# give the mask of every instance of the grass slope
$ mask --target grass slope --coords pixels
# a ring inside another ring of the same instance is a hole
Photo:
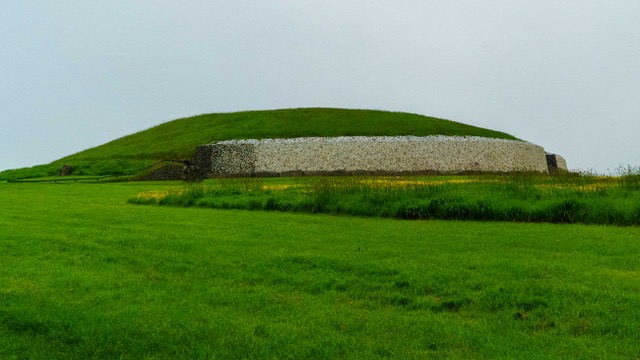
[[[103,184],[0,184],[0,333],[0,359],[372,359],[387,358],[406,359],[632,359],[640,355],[640,229],[597,226],[426,221],[404,221],[297,214],[140,206],[127,204],[126,199],[141,191],[183,187],[177,183],[145,183]]]
[[[370,110],[356,110],[321,108],[292,109],[242,112],[204,115],[174,120],[55,161],[51,164],[27,169],[0,173],[0,179],[33,177],[53,175],[62,164],[71,164],[77,169],[75,175],[132,174],[162,159],[175,159],[192,157],[196,146],[220,140],[237,139],[291,138],[313,136],[325,137],[359,135],[363,136],[402,135],[414,135],[418,136],[437,135],[478,136],[497,138],[515,139],[511,135],[456,122],[413,114]]]

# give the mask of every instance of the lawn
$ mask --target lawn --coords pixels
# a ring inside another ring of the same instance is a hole
[[[0,359],[86,359],[97,358],[148,359],[200,358],[357,359],[397,358],[402,359],[447,358],[455,359],[520,358],[634,359],[640,355],[640,227],[629,227],[431,220],[418,221],[311,214],[133,205],[127,200],[141,193],[183,189],[183,183],[30,183],[0,183]]]

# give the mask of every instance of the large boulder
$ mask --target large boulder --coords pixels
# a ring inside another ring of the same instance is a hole
[[[568,172],[566,161],[561,155],[547,153],[546,156],[548,171],[551,174],[560,174]]]
[[[59,169],[58,174],[60,176],[67,176],[71,175],[73,171],[73,167],[72,166],[68,164],[65,164]]]

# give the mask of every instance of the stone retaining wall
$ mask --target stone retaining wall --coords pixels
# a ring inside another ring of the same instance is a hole
[[[238,175],[242,176],[291,174],[300,175],[316,175],[326,173],[428,173],[509,172],[548,172],[546,153],[542,147],[522,141],[495,139],[476,137],[458,137],[436,136],[421,137],[409,136],[395,137],[355,137],[235,140],[218,142],[198,147],[196,157],[197,165],[214,175],[223,176]]]
[[[183,180],[183,170],[184,166],[176,164],[169,164],[167,165],[162,165],[152,169],[152,170],[137,179],[142,180],[148,180],[152,181],[169,180]]]

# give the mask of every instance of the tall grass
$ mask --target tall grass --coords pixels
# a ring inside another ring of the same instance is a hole
[[[593,177],[569,175],[564,176],[508,175],[453,177],[373,177],[369,178],[353,177],[332,177],[309,179],[298,179],[288,184],[277,184],[271,180],[249,179],[220,179],[158,196],[144,193],[130,199],[131,203],[197,207],[287,211],[337,214],[405,219],[433,219],[601,224],[614,225],[640,225],[640,176],[634,174],[617,177]]]
[[[630,190],[635,191],[640,190],[640,166],[635,166],[628,165],[624,166],[619,166],[616,170],[617,175],[620,177],[622,185],[626,188]]]

